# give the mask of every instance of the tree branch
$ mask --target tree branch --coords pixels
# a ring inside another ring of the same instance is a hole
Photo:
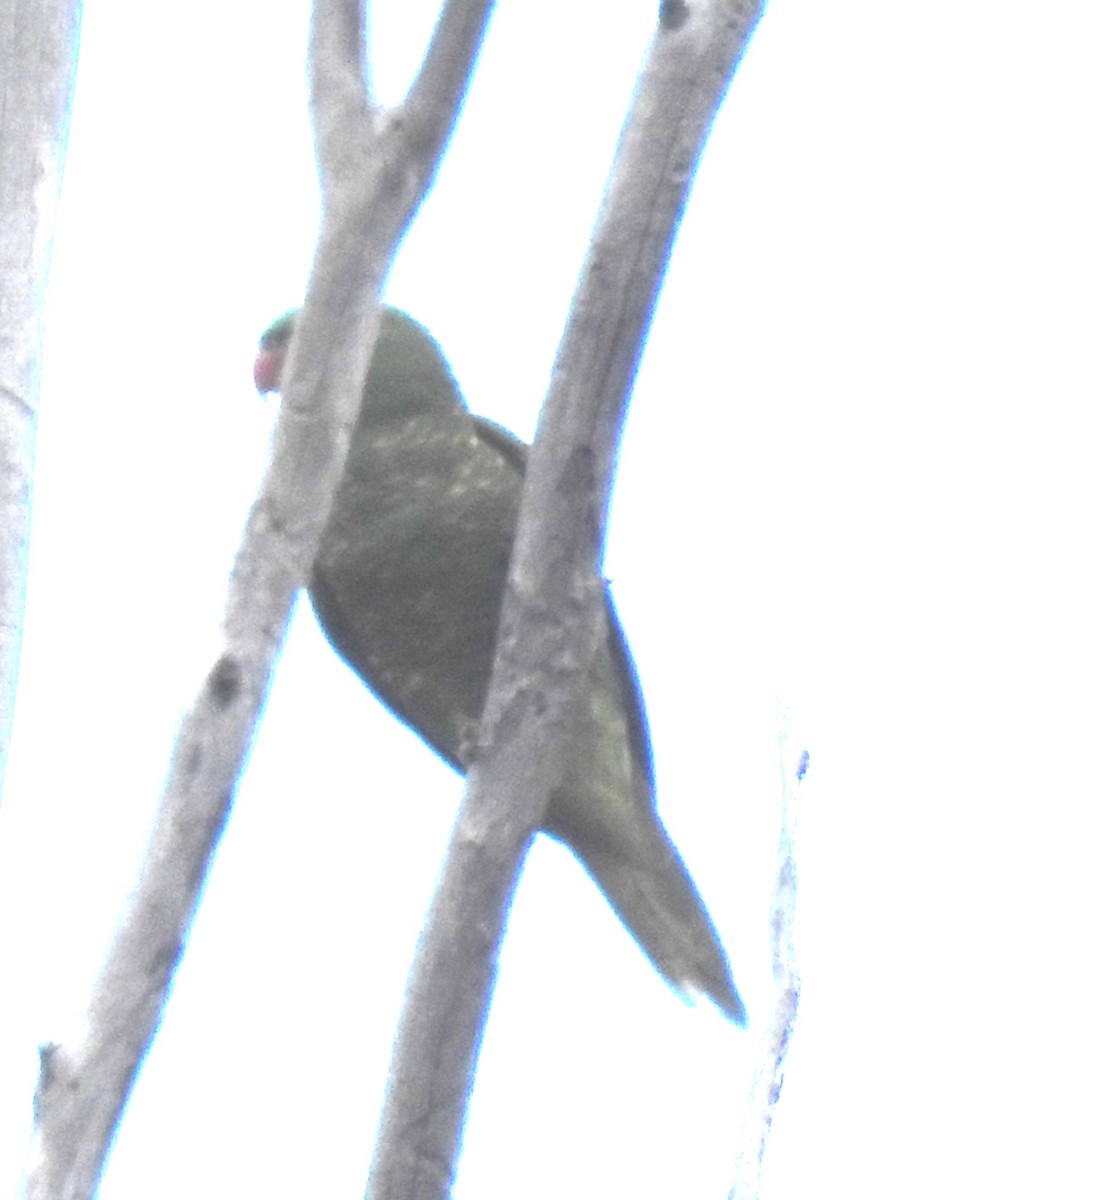
[[[375,335],[376,302],[399,240],[431,179],[453,122],[411,108],[376,113],[356,84],[365,79],[363,29],[355,0],[317,0],[313,16],[311,67],[314,122],[323,193],[323,222],[306,301],[296,332],[270,468],[248,520],[228,589],[221,651],[181,727],[140,877],[91,998],[86,1035],[75,1048],[52,1047],[44,1051],[37,1098],[34,1144],[22,1193],[29,1200],[86,1200],[94,1194],[112,1135],[140,1064],[155,1034],[220,832],[225,823],[296,591],[309,573],[342,469]],[[452,105],[459,105],[491,6],[490,0],[450,0],[450,29],[461,31],[440,53],[451,58]]]
[[[0,8],[0,144],[4,151],[0,183],[0,312],[5,326],[0,331],[0,791],[6,773],[21,645],[42,344],[42,321],[57,207],[61,189],[78,52],[81,0],[29,0]]]
[[[797,789],[805,775],[809,761],[806,749],[800,749],[793,739],[789,714],[781,708],[779,715],[782,788],[781,832],[777,858],[777,877],[772,902],[770,926],[772,932],[773,972],[778,995],[772,1018],[764,1032],[759,1061],[739,1139],[737,1163],[729,1200],[757,1200],[760,1194],[761,1170],[775,1110],[782,1090],[785,1062],[796,1021],[800,991],[800,978],[794,944],[794,926],[797,896],[796,836],[797,832]]]
[[[479,752],[471,769],[438,890],[417,952],[390,1070],[389,1088],[367,1191],[368,1200],[443,1200],[450,1189],[509,903],[526,849],[544,812],[562,750],[561,718],[597,643],[603,609],[599,565],[615,455],[629,393],[680,217],[712,121],[762,9],[761,3],[716,0],[697,4],[665,4],[622,134],[595,233],[582,272],[531,452]]]

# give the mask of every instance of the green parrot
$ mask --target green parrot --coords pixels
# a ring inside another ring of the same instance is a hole
[[[441,350],[425,328],[405,314],[385,306],[341,485],[313,569],[309,592],[318,620],[334,648],[373,692],[458,772],[465,772],[476,744],[493,661],[500,611],[521,497],[528,447],[507,430],[468,411]],[[606,638],[596,653],[576,712],[560,784],[550,798],[542,829],[571,848],[662,976],[679,992],[702,991],[734,1022],[744,1026],[747,1017],[713,923],[656,810],[651,749],[643,703],[631,656],[608,594]],[[296,317],[294,311],[278,319],[262,336],[253,376],[261,392],[278,391],[281,367]]]

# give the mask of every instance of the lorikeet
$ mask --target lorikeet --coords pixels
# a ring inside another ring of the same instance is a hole
[[[492,665],[502,599],[523,484],[527,446],[506,430],[468,411],[439,346],[419,323],[385,306],[342,481],[308,588],[317,617],[334,648],[375,694],[459,772],[464,772],[475,745]],[[597,652],[576,714],[561,783],[551,797],[542,827],[574,852],[662,976],[676,989],[704,991],[729,1018],[742,1025],[747,1019],[716,932],[685,866],[656,813],[650,740],[634,666],[613,606],[607,597],[607,637]],[[280,367],[293,329],[294,312],[276,321],[262,337],[254,374],[259,391],[279,390]]]

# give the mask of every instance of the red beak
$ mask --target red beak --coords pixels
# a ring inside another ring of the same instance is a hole
[[[253,369],[253,376],[256,388],[262,394],[279,390],[281,371],[284,356],[282,351],[271,349],[262,349],[257,355]]]

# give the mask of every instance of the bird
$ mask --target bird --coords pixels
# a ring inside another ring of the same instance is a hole
[[[329,643],[371,691],[461,775],[473,759],[493,663],[500,613],[523,486],[528,446],[508,430],[470,412],[439,344],[421,324],[402,311],[382,304],[377,343],[370,364],[344,470],[307,586],[312,605]],[[608,587],[604,586],[607,625],[569,719],[570,747],[543,817],[542,829],[573,852],[661,976],[680,995],[703,993],[737,1026],[748,1020],[717,931],[686,867],[657,813],[651,743],[640,684]],[[253,375],[259,392],[279,391],[281,370],[297,316],[295,309],[276,320],[261,337]]]

